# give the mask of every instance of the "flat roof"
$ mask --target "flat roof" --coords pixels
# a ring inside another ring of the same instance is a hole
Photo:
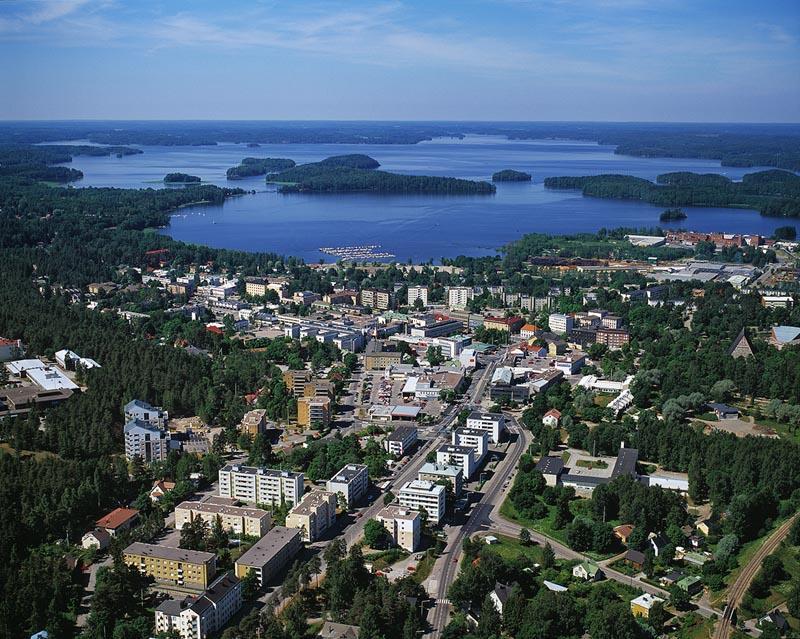
[[[215,559],[216,555],[214,553],[176,548],[154,544],[150,544],[139,542],[135,542],[124,549],[124,554],[142,556],[201,565],[210,562]]]
[[[464,446],[449,444],[443,444],[436,452],[441,452],[461,454],[470,454],[474,453],[474,448],[468,446]]]
[[[420,518],[420,512],[417,510],[395,504],[391,504],[378,511],[376,518],[379,519],[395,519],[412,520]]]
[[[388,435],[387,440],[390,441],[405,441],[408,437],[412,435],[416,436],[417,432],[417,428],[413,426],[405,425],[401,425],[394,429],[394,431]]]
[[[276,526],[270,530],[267,534],[258,541],[239,558],[236,563],[248,566],[262,567],[270,561],[280,552],[295,539],[299,541],[300,537],[300,530],[298,529]]]
[[[351,481],[362,472],[366,470],[368,466],[361,464],[347,464],[332,477],[330,481],[337,482],[349,482]]]
[[[500,413],[496,413],[477,411],[478,410],[470,412],[468,419],[487,421],[491,420],[497,422],[504,420],[504,415]]]
[[[335,493],[322,490],[313,490],[304,496],[303,499],[290,509],[290,514],[308,514],[315,510],[321,505],[329,502],[330,498],[334,497]]]
[[[229,472],[243,474],[283,477],[292,477],[303,476],[303,473],[298,473],[298,472],[262,467],[244,466],[233,464],[228,464],[221,469],[220,472]]]
[[[204,513],[236,516],[256,518],[260,519],[266,516],[270,516],[269,512],[261,509],[218,504],[206,502],[183,501],[175,508]]]
[[[563,460],[560,457],[546,456],[541,458],[535,468],[543,474],[556,475],[560,474],[564,468]]]
[[[455,477],[463,473],[462,467],[445,464],[439,464],[431,462],[426,462],[418,471],[419,474],[427,474],[449,476]]]

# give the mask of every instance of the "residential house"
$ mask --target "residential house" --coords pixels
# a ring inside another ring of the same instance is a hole
[[[650,611],[656,603],[664,603],[664,599],[653,595],[649,593],[646,593],[630,601],[630,605],[631,611],[634,616],[639,616],[645,618],[645,619],[649,617]]]
[[[502,615],[504,611],[504,606],[510,597],[512,590],[512,586],[500,582],[496,582],[494,588],[489,594],[489,596],[495,608],[500,615]]]
[[[546,426],[553,428],[558,427],[560,420],[561,416],[561,412],[556,409],[549,409],[545,414],[542,419],[542,423]]]
[[[573,567],[573,571],[572,572],[573,576],[584,581],[599,581],[605,576],[598,564],[592,561],[586,560]]]
[[[96,528],[103,530],[113,537],[132,528],[138,522],[139,516],[139,510],[128,508],[117,508],[95,522]]]
[[[81,544],[84,549],[94,548],[98,550],[103,550],[109,546],[111,538],[111,535],[103,529],[98,528],[84,534],[81,541]]]

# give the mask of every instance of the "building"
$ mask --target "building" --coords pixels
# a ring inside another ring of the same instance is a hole
[[[602,316],[601,321],[602,328],[613,329],[617,330],[622,328],[624,323],[622,318],[618,316],[609,314]]]
[[[337,623],[326,620],[316,636],[319,639],[359,639],[360,635],[360,627],[358,626]]]
[[[586,560],[573,567],[572,573],[574,577],[586,581],[598,581],[602,579],[604,575],[598,564],[590,560]]]
[[[769,294],[765,294],[761,296],[761,304],[766,308],[792,308],[794,300],[791,295]]]
[[[168,432],[156,424],[138,419],[133,419],[126,423],[123,430],[124,436],[126,458],[130,461],[137,457],[146,463],[165,460],[169,450],[170,436]]]
[[[53,366],[48,365],[38,359],[13,360],[4,365],[10,374],[15,375],[21,378],[27,378],[34,384],[43,390],[47,391],[66,390],[74,391],[80,388],[59,369]]]
[[[475,450],[471,447],[448,444],[444,444],[437,449],[437,454],[436,465],[449,465],[461,468],[464,480],[468,480],[476,470],[477,464],[475,460]]]
[[[421,535],[421,517],[419,511],[396,505],[389,505],[378,512],[375,519],[384,526],[392,538],[394,544],[410,552],[415,552],[419,546]]]
[[[253,437],[265,431],[267,422],[265,409],[257,409],[246,412],[243,418],[239,425],[239,431],[251,437]]]
[[[124,406],[124,417],[126,421],[138,420],[156,425],[162,428],[165,427],[169,418],[168,413],[159,407],[154,407],[142,400],[134,399]]]
[[[181,587],[204,590],[208,587],[216,572],[216,555],[209,552],[196,551],[139,542],[134,542],[123,551],[123,559],[126,564],[136,568],[143,574],[153,577],[156,582]]]
[[[408,295],[407,302],[409,306],[413,306],[417,300],[421,300],[422,305],[427,308],[428,304],[428,297],[429,291],[427,286],[408,286]]]
[[[109,546],[111,538],[111,535],[104,530],[98,528],[84,534],[81,540],[81,544],[84,549],[94,548],[98,550],[103,550]]]
[[[446,490],[444,486],[427,481],[417,479],[406,483],[400,489],[398,493],[398,500],[401,506],[418,510],[425,510],[429,522],[435,525],[441,521],[445,514],[446,500]]]
[[[466,427],[472,429],[485,430],[489,435],[490,441],[494,444],[498,444],[505,429],[505,416],[501,413],[494,413],[478,411],[472,411],[467,418],[466,423]]]
[[[502,331],[510,333],[517,333],[525,323],[523,319],[517,316],[507,317],[490,317],[492,316],[484,318],[484,328],[494,330]]]
[[[244,579],[250,571],[255,571],[259,585],[263,588],[299,551],[301,547],[301,534],[299,529],[277,526],[272,529],[241,556],[235,561],[235,574],[240,579]]]
[[[792,346],[800,344],[800,327],[790,326],[774,326],[771,331],[769,343],[774,346],[779,350],[786,346]]]
[[[361,305],[375,309],[384,310],[389,310],[392,306],[392,295],[388,290],[369,288],[361,291]]]
[[[466,446],[474,449],[474,457],[478,465],[482,462],[488,452],[489,444],[489,434],[483,430],[462,427],[454,429],[451,433],[451,444],[458,446]]]
[[[384,441],[384,447],[387,452],[397,457],[402,457],[412,448],[417,441],[418,435],[417,426],[403,425],[397,427],[393,432],[388,435]]]
[[[746,333],[745,328],[742,328],[728,350],[728,356],[732,357],[735,359],[742,357],[746,358],[754,355],[754,352],[751,343]]]
[[[557,485],[561,476],[564,471],[564,464],[561,457],[548,456],[544,456],[537,463],[536,468],[543,476],[547,485],[552,487]]]
[[[93,359],[81,357],[76,353],[68,349],[63,349],[58,351],[54,354],[54,358],[58,366],[65,370],[75,371],[79,369],[87,370],[94,368],[100,368],[100,365]]]
[[[556,409],[549,409],[545,414],[542,419],[542,423],[546,426],[553,428],[558,427],[560,421],[561,415],[560,411]]]
[[[525,340],[534,339],[541,330],[538,326],[533,324],[527,323],[520,328],[520,337]]]
[[[219,471],[219,496],[231,498],[247,502],[274,505],[279,505],[283,503],[293,504],[298,502],[304,492],[304,477],[302,473],[258,467],[252,467],[228,464]]]
[[[381,371],[392,366],[400,364],[402,360],[402,353],[395,348],[391,348],[373,340],[367,346],[364,356],[364,366],[366,370],[373,371]]]
[[[448,307],[451,308],[462,309],[466,308],[469,302],[473,297],[473,289],[470,287],[450,287],[447,292],[448,296]]]
[[[331,419],[331,400],[327,397],[304,397],[297,398],[297,424],[302,427],[320,429],[327,427],[330,423]]]
[[[600,327],[596,333],[596,342],[604,345],[610,350],[618,350],[630,342],[630,335],[627,329],[620,329],[606,328]]]
[[[561,372],[565,375],[574,375],[578,373],[585,364],[586,360],[586,356],[583,352],[577,351],[573,351],[573,352],[559,359],[555,363],[555,369]]]
[[[549,315],[548,321],[549,327],[551,332],[561,335],[566,334],[572,331],[574,326],[574,318],[570,315],[558,313],[553,313]]]
[[[0,337],[0,362],[3,362],[18,359],[23,353],[23,345],[21,340],[14,340]]]
[[[317,541],[336,521],[337,498],[335,493],[319,490],[314,490],[307,495],[289,511],[285,521],[285,527],[300,529],[303,541],[310,543]]]
[[[47,408],[59,405],[73,395],[73,391],[68,389],[44,390],[34,386],[25,386],[0,389],[0,417],[8,415],[20,415],[30,412],[33,408],[40,409]]]
[[[708,403],[707,407],[713,411],[718,420],[736,419],[739,415],[738,409],[721,403]]]
[[[326,488],[329,492],[341,494],[349,507],[358,502],[361,498],[365,496],[368,489],[369,483],[368,466],[361,464],[347,464],[330,479],[327,482]]]
[[[496,582],[493,590],[489,593],[489,597],[498,613],[501,615],[503,614],[505,605],[512,593],[512,587],[506,584],[500,582]]]
[[[182,600],[170,599],[161,603],[155,610],[155,629],[157,634],[176,633],[182,639],[203,639],[222,630],[231,618],[238,612],[242,605],[241,582],[232,573],[227,573],[216,579],[200,596],[189,596]]]
[[[235,506],[232,499],[230,504],[221,504],[208,501],[204,502],[184,501],[175,508],[175,528],[181,530],[185,524],[196,518],[201,518],[211,526],[218,518],[223,528],[238,535],[261,537],[269,530],[272,520],[270,512],[260,509]]]
[[[139,517],[139,511],[131,508],[117,508],[95,522],[95,527],[99,529],[103,530],[113,537],[129,530],[138,523]]]
[[[312,373],[307,370],[289,370],[283,373],[283,379],[288,391],[296,398],[304,397],[305,385],[312,380]]]
[[[649,617],[650,611],[655,603],[664,603],[664,599],[660,598],[649,593],[646,593],[630,601],[630,605],[631,611],[634,616],[639,616],[645,618],[645,619]]]
[[[457,497],[461,494],[463,482],[463,470],[461,466],[439,464],[431,462],[427,462],[422,466],[418,472],[418,479],[431,482],[438,483],[446,481],[450,484],[453,494]]]
[[[252,297],[264,297],[267,293],[269,284],[267,278],[253,277],[247,277],[245,280],[245,294]]]

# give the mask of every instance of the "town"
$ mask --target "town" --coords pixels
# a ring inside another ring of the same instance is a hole
[[[121,626],[144,627],[153,636],[192,639],[245,637],[254,627],[286,637],[450,637],[544,636],[544,627],[560,627],[559,636],[693,636],[734,626],[763,637],[779,636],[800,622],[800,581],[791,576],[800,544],[798,458],[784,449],[795,445],[800,421],[800,320],[796,241],[689,232],[601,238],[618,256],[572,256],[547,248],[511,265],[512,257],[447,264],[348,263],[272,266],[254,273],[213,263],[179,263],[169,249],[149,250],[142,265],[119,266],[112,279],[80,285],[34,274],[31,283],[42,300],[58,299],[83,322],[108,321],[117,334],[178,359],[147,364],[167,370],[190,367],[198,388],[133,379],[121,393],[105,397],[103,432],[77,443],[63,421],[92,397],[122,388],[111,380],[129,360],[68,330],[54,351],[34,333],[7,333],[0,342],[0,432],[5,450],[26,457],[82,448],[110,453],[115,462],[106,486],[70,488],[114,505],[75,530],[70,523],[48,551],[76,594],[61,594],[74,614],[48,620],[31,637],[57,637],[71,621],[87,636],[128,636]],[[602,635],[612,618],[622,634]],[[749,261],[725,259],[744,247]]]

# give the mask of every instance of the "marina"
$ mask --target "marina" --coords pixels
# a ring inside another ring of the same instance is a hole
[[[320,252],[345,260],[353,260],[364,261],[376,259],[381,259],[394,258],[395,254],[385,251],[381,251],[381,245],[360,245],[356,246],[326,247],[319,247]]]

